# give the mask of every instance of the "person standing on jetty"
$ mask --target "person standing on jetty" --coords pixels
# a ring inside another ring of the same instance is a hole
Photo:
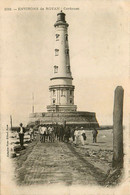
[[[96,143],[97,141],[97,136],[98,132],[97,129],[94,128],[92,132],[93,136],[93,143]]]
[[[84,131],[82,127],[78,129],[77,127],[74,133],[75,137],[75,145],[78,145],[79,143],[83,146],[84,146],[84,142],[83,135],[82,135]]]
[[[77,126],[74,132],[74,135],[75,139],[74,137],[75,142],[74,140],[76,146],[78,142],[78,128]]]
[[[39,127],[40,139],[41,142],[45,142],[45,138],[47,134],[47,127],[44,125],[42,125]]]
[[[42,136],[41,129],[41,125],[39,125],[38,130],[40,137],[40,142],[42,140]]]
[[[30,139],[31,143],[34,139],[34,130],[32,125],[29,130]]]
[[[49,140],[50,142],[54,142],[55,138],[54,128],[51,124],[48,128],[49,132]]]
[[[17,133],[18,131],[20,143],[21,149],[23,149],[24,138],[25,128],[24,128],[22,123],[20,123],[20,128],[19,126]]]

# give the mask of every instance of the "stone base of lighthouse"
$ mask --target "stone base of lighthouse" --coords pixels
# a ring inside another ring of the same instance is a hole
[[[77,110],[77,106],[75,105],[51,105],[47,106],[47,108],[48,112],[72,112]]]
[[[47,125],[52,124],[62,124],[66,123],[67,126],[73,126],[84,127],[89,129],[90,128],[99,127],[99,126],[98,122],[96,118],[96,114],[93,112],[88,112],[76,111],[74,112],[49,112],[35,113],[31,113],[29,117],[29,121],[28,125],[32,125],[45,124]]]

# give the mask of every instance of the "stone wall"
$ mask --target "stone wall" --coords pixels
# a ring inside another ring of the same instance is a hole
[[[62,124],[66,121],[67,126],[68,125],[81,126],[91,128],[95,127],[99,127],[99,126],[98,122],[96,118],[96,114],[92,112],[45,112],[41,113],[36,113],[30,114],[29,119],[29,123],[36,123],[34,122],[41,124],[54,124],[59,123],[57,124]]]

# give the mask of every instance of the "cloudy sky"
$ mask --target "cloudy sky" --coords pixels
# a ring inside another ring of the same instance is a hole
[[[9,116],[12,115],[13,119],[13,124],[17,125],[22,121],[25,125],[28,121],[29,114],[32,110],[32,93],[34,93],[35,112],[46,112],[46,106],[50,104],[49,99],[49,93],[50,77],[53,64],[54,44],[55,35],[54,24],[59,10],[46,10],[46,7],[57,7],[64,10],[63,11],[66,15],[66,20],[69,24],[68,34],[69,32],[70,62],[73,77],[74,78],[73,83],[75,86],[75,103],[77,106],[79,111],[85,111],[96,112],[97,119],[101,125],[104,124],[112,124],[112,119],[114,95],[114,91],[117,85],[122,85],[125,91],[124,108],[124,115],[127,119],[128,107],[128,87],[129,65],[129,39],[128,22],[127,7],[124,3],[115,1],[103,1],[102,4],[97,1],[86,2],[78,1],[49,1],[46,3],[43,1],[37,1],[32,4],[28,1],[18,2],[9,6],[13,9],[18,9],[18,7],[33,7],[44,8],[44,10],[28,11],[17,11],[19,10],[6,11],[2,10],[1,15],[2,32],[0,37],[2,45],[1,65],[1,94],[2,120],[5,124],[9,124]],[[70,10],[69,8],[79,8],[79,10]]]

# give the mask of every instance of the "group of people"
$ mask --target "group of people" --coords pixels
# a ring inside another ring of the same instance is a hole
[[[60,125],[39,125],[38,130],[39,135],[40,139],[40,142],[46,142],[46,141],[50,142],[54,142],[56,140],[63,142],[69,142],[70,140],[76,145],[80,142],[83,146],[86,139],[86,134],[82,127],[80,128],[76,127],[72,127]],[[23,148],[23,142],[24,138],[25,128],[24,128],[22,123],[20,123],[20,126],[18,130],[19,137],[21,148]],[[35,133],[33,126],[32,125],[29,129],[28,133],[30,136],[30,141],[36,140]],[[98,132],[97,129],[94,128],[92,132],[93,138],[93,143],[96,143],[97,141],[97,136]]]
[[[54,140],[63,141],[67,141],[67,142],[69,141],[70,131],[68,128],[65,128],[61,125],[40,125],[38,129],[39,131],[40,137],[40,141],[43,142],[47,141],[52,142],[56,141]]]
[[[70,138],[75,145],[76,145],[80,142],[83,146],[85,144],[86,136],[85,129],[84,131],[82,126],[81,128],[75,127],[77,128],[73,127],[70,128],[69,126],[63,127],[63,125],[40,125],[39,127],[40,141],[42,142],[46,142],[46,141],[50,142],[54,142],[56,140],[63,142],[69,142]],[[98,133],[97,129],[95,129],[92,131],[93,139],[93,143],[96,143],[97,141],[97,135]]]
[[[45,142],[46,141],[46,137],[48,141],[53,142],[54,142],[55,138],[55,135],[53,126],[50,126],[40,125],[38,129],[39,130],[40,140],[41,142]]]

